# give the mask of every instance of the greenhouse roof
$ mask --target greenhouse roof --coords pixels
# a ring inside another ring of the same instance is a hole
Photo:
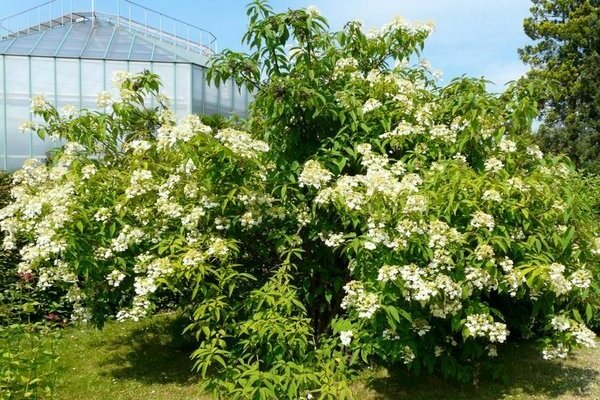
[[[16,55],[69,58],[164,62],[184,62],[205,65],[208,57],[214,51],[209,47],[136,21],[126,17],[96,12],[73,12],[17,31],[1,32],[0,39],[0,55]]]

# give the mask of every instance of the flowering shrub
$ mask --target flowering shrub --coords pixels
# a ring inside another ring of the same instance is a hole
[[[398,18],[378,31],[365,32],[357,21],[333,35],[316,8],[276,14],[260,0],[249,5],[250,27],[245,39],[253,54],[225,52],[215,57],[208,77],[216,84],[230,78],[257,90],[248,121],[212,129],[195,116],[177,120],[160,94],[158,77],[150,73],[115,75],[119,99],[102,92],[97,101],[108,112],[59,112],[39,97],[32,101],[32,110],[46,121],[42,126],[25,126],[43,136],[65,138],[69,143],[46,165],[31,161],[15,174],[14,201],[0,212],[5,249],[22,242],[20,272],[36,274],[39,287],[63,287],[74,308],[72,319],[91,319],[100,325],[107,318],[138,319],[151,312],[158,289],[175,292],[192,320],[187,329],[198,339],[198,348],[192,355],[208,389],[227,398],[350,398],[346,377],[362,362],[402,364],[413,370],[437,370],[456,378],[468,380],[477,364],[497,355],[497,346],[515,337],[537,337],[545,344],[545,358],[562,358],[574,346],[595,344],[585,323],[594,314],[588,293],[596,279],[600,242],[588,206],[572,182],[577,175],[567,160],[546,158],[528,137],[535,108],[531,95],[512,88],[499,97],[486,93],[485,82],[463,78],[439,89],[436,74],[425,61],[409,67],[408,59],[421,48],[432,27]],[[158,108],[147,106],[152,95]]]

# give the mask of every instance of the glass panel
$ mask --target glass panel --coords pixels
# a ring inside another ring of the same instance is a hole
[[[0,169],[5,169],[4,150],[4,143],[6,138],[5,135],[5,127],[4,120],[5,122],[4,107],[4,84],[0,81]],[[4,73],[4,56],[0,56],[0,80],[3,80],[5,76]]]
[[[54,94],[54,88],[55,84],[54,79],[54,60],[50,58],[32,57],[31,60],[31,66],[32,94],[36,95],[40,94],[45,96],[46,100],[53,104],[55,99]],[[43,155],[52,145],[41,140],[37,135],[33,134],[32,137],[32,151],[33,155],[39,154]],[[33,120],[41,123],[42,119],[38,116],[34,116]]]
[[[6,106],[7,144],[7,151],[9,156],[17,156],[22,157],[21,161],[29,157],[30,151],[30,137],[29,133],[24,135],[19,132],[18,128],[21,123],[29,119],[30,115],[29,108],[30,101],[29,94],[29,71],[28,58],[24,57],[6,57],[6,89],[7,93]],[[8,164],[9,169],[14,166],[9,157]]]
[[[6,39],[1,41],[0,42],[0,52],[4,52],[7,47],[12,43],[12,39]],[[0,33],[2,33],[2,30],[0,30]]]
[[[80,79],[79,60],[61,59],[57,59],[56,72],[57,70],[57,99],[58,103],[56,107],[60,108],[68,104],[75,106],[76,108],[80,108],[80,90],[79,85]]]
[[[93,28],[91,22],[87,21],[73,24],[70,32],[66,38],[59,51],[57,56],[74,57],[79,57],[89,36],[91,33]]]
[[[104,58],[109,44],[114,31],[114,26],[105,21],[99,20],[97,25],[92,34],[86,46],[82,57],[87,58]]]
[[[153,72],[159,75],[163,86],[162,85],[161,91],[163,94],[169,97],[170,101],[169,103],[171,107],[175,107],[176,105],[174,97],[174,79],[175,81],[174,72],[174,64],[162,63],[153,63]]]
[[[191,64],[176,64],[176,94],[177,98],[176,105],[176,111],[178,114],[183,116],[191,113],[191,97],[190,99],[191,91],[190,72]]]
[[[118,96],[118,90],[114,88],[112,81],[114,73],[117,71],[128,71],[128,63],[125,61],[106,61],[105,72],[105,90],[112,94],[114,98]]]
[[[192,80],[193,90],[192,99],[193,109],[193,113],[198,114],[204,114],[203,95],[202,91],[204,83],[204,77],[203,68],[193,65],[192,68],[193,68],[192,73],[193,73]]]
[[[34,55],[53,56],[67,33],[69,32],[69,27],[72,25],[66,25],[57,27],[47,30],[44,36],[35,48]]]
[[[234,95],[234,112],[240,115],[246,115],[246,87],[244,86],[240,87],[235,84]]]
[[[165,50],[158,46],[154,46],[154,52],[153,61],[160,61],[173,62],[175,58],[173,54]]]
[[[96,97],[99,92],[103,91],[103,61],[97,60],[81,60],[81,70],[83,78],[81,82],[82,86],[82,104],[83,108],[92,109],[96,109]]]
[[[153,45],[149,43],[145,40],[138,37],[135,41],[130,57],[131,60],[148,61],[152,59],[152,55]]]
[[[106,58],[110,59],[127,60],[128,56],[134,36],[120,29],[117,29],[112,42],[108,53]]]
[[[152,69],[151,63],[149,62],[143,63],[145,62],[129,62],[129,71],[134,74],[137,73],[143,72],[145,70],[151,71]],[[145,100],[145,102],[146,106],[151,107],[152,103],[151,99],[147,96]],[[136,42],[137,44],[137,39]]]
[[[26,35],[17,37],[13,44],[10,47],[6,53],[9,54],[28,55],[32,49],[38,41],[42,35],[42,31]]]
[[[232,82],[229,78],[225,83],[221,83],[218,89],[220,93],[219,108],[219,113],[223,115],[229,115],[233,109],[232,104],[233,99],[232,94]]]
[[[218,112],[218,98],[219,94],[217,88],[209,85],[205,80],[205,85],[204,89],[205,99],[204,97],[205,103],[204,110],[205,114],[209,115],[214,114]]]

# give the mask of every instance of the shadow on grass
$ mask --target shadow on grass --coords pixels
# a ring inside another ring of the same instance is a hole
[[[597,399],[597,393],[589,394],[595,386],[599,371],[591,367],[578,365],[581,361],[576,358],[567,363],[560,363],[543,360],[537,350],[531,345],[521,345],[511,344],[499,361],[506,369],[508,376],[508,383],[503,383],[484,376],[477,388],[472,385],[462,384],[433,376],[425,376],[417,377],[408,375],[401,371],[389,373],[387,377],[375,376],[367,378],[365,384],[374,394],[369,399],[388,400],[401,400],[405,399],[424,400],[434,399],[455,400],[477,399],[482,400],[493,400],[506,399],[508,394],[514,396],[533,395],[536,399],[540,396],[547,398],[555,398],[562,395],[575,396],[584,396],[589,395],[591,399]]]
[[[194,348],[193,343],[182,340],[181,333],[185,325],[182,321],[169,317],[162,317],[153,319],[129,331],[124,335],[115,335],[104,344],[110,350],[110,354],[102,363],[102,367],[107,370],[106,375],[119,380],[135,380],[147,384],[198,384],[198,374],[192,371],[193,363],[189,357]]]

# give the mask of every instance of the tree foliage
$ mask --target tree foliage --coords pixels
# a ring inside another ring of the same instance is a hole
[[[519,50],[522,60],[531,66],[531,70],[526,77],[526,81],[542,87],[549,84],[552,89],[542,91],[541,106],[543,123],[538,132],[545,148],[556,153],[568,154],[576,164],[586,168],[591,172],[598,171],[600,167],[600,76],[598,72],[600,68],[600,2],[596,0],[532,0],[531,16],[524,20],[525,33],[535,42]]]

